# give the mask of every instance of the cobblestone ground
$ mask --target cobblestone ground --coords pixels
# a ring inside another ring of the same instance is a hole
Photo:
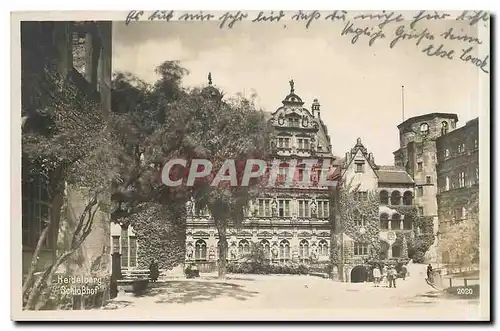
[[[405,280],[398,279],[397,288],[374,287],[372,283],[342,283],[311,276],[273,275],[229,275],[224,282],[211,275],[202,275],[201,279],[193,280],[174,280],[157,283],[142,296],[122,295],[111,302],[105,309],[117,309],[117,313],[141,316],[145,314],[155,319],[233,319],[259,320],[272,318],[301,319],[307,318],[336,320],[349,319],[368,320],[373,319],[450,320],[479,320],[479,307],[478,300],[452,299],[444,297],[427,285],[422,274],[415,274]]]

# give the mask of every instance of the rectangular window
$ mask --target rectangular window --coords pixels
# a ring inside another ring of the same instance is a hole
[[[121,236],[121,267],[123,268],[127,268],[129,267],[128,262],[129,257],[128,254],[128,234],[127,230],[122,229]]]
[[[258,216],[261,217],[269,217],[271,216],[270,201],[269,199],[259,199],[258,202]]]
[[[112,253],[119,253],[120,251],[120,236],[113,236],[112,239]]]
[[[317,201],[318,206],[317,211],[317,217],[320,218],[329,218],[329,201]]]
[[[478,148],[478,141],[476,138],[474,141],[474,150],[477,150]]]
[[[282,217],[290,217],[290,200],[279,200],[278,203],[278,208],[279,216]]]
[[[130,257],[129,266],[132,267],[137,267],[137,241],[136,237],[132,237],[131,235],[130,240]]]
[[[307,218],[311,216],[310,214],[309,201],[307,200],[300,200],[298,201],[299,209],[299,217],[303,217]]]
[[[368,255],[368,244],[364,243],[356,243],[358,242],[354,243],[354,255],[357,256],[363,256]]]
[[[417,171],[421,172],[423,168],[423,163],[421,162],[417,162]]]
[[[303,139],[298,139],[298,149],[302,149],[303,147]]]
[[[459,145],[458,148],[458,153],[461,154],[465,153],[465,144],[463,143]]]
[[[306,150],[309,150],[309,139],[304,139],[303,144],[304,147],[302,147]]]
[[[363,173],[364,171],[364,162],[357,162],[355,163],[356,167],[356,171],[354,172],[359,173]]]
[[[354,220],[356,226],[365,226],[365,218],[362,216],[364,215],[356,214]]]
[[[290,147],[290,140],[289,138],[285,138],[284,140],[285,146],[283,147],[288,148]]]
[[[47,177],[42,174],[37,173],[28,176],[28,178],[23,178],[22,189],[22,245],[35,248],[42,233],[49,221],[51,211],[51,207],[48,195]],[[45,242],[41,244],[43,248],[52,248],[53,243],[51,230],[47,235]]]
[[[423,197],[423,186],[418,186],[417,189],[417,195],[421,197],[422,195]]]
[[[426,176],[426,184],[431,184],[431,176]]]
[[[304,179],[304,169],[298,169],[298,179],[299,181],[303,181]]]
[[[465,187],[465,172],[460,172],[459,177],[459,187],[461,188]]]
[[[283,146],[284,148],[284,142],[283,138],[278,138],[278,147],[282,148]]]

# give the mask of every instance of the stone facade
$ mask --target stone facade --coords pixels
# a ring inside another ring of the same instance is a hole
[[[440,137],[436,140],[437,152],[437,180],[438,192],[437,197],[439,224],[439,233],[445,231],[446,225],[452,222],[466,218],[471,200],[479,195],[479,142],[478,137],[479,121],[476,117],[476,119],[469,121],[463,126]]]
[[[438,224],[438,206],[436,197],[438,193],[437,186],[438,188],[437,178],[438,150],[436,144],[436,140],[440,137],[455,129],[458,118],[456,114],[440,113],[432,113],[410,118],[398,125],[400,139],[400,148],[394,152],[395,164],[397,166],[404,167],[414,180],[415,184],[415,203],[418,207],[421,215],[433,217],[433,233],[436,239],[434,243],[427,253],[427,257],[430,261],[437,262],[438,258],[436,246],[437,242]]]
[[[348,195],[352,195],[352,201],[342,202],[339,207],[339,215],[340,231],[338,235],[341,244],[340,279],[347,282],[358,282],[366,280],[366,270],[368,260],[374,258],[385,260],[408,258],[406,242],[396,242],[397,235],[404,232],[413,233],[413,221],[395,208],[412,208],[414,204],[414,181],[403,167],[393,166],[380,166],[376,164],[373,156],[358,138],[354,147],[346,154],[342,168],[342,180],[344,184],[341,188],[340,199],[349,199]],[[349,188],[353,193],[346,193]]]
[[[275,158],[281,160],[277,186],[264,190],[261,196],[250,201],[247,217],[239,228],[229,227],[228,232],[228,261],[237,261],[250,251],[251,242],[260,244],[271,263],[286,263],[293,262],[312,263],[329,262],[329,256],[331,229],[331,188],[321,187],[317,182],[321,171],[317,168],[326,163],[330,163],[330,173],[334,170],[337,158],[332,155],[330,139],[326,127],[321,119],[320,104],[315,99],[310,110],[303,107],[304,103],[295,92],[292,80],[291,89],[279,108],[270,115],[269,123],[274,126],[276,133],[273,143],[273,151]],[[186,250],[186,262],[197,264],[201,271],[214,271],[217,265],[218,255],[218,234],[211,216],[207,213],[195,215],[194,210],[189,207],[187,225]],[[286,176],[302,177],[306,176],[303,161],[309,159],[317,159],[309,175],[314,184],[306,187],[296,182],[290,185],[285,184]],[[291,159],[298,160],[295,173],[287,173]]]

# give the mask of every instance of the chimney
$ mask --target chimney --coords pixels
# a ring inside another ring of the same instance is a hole
[[[311,110],[312,108],[312,116],[315,117],[315,112],[317,112],[317,117],[320,118],[320,105],[318,101],[318,99],[314,99],[312,105]]]

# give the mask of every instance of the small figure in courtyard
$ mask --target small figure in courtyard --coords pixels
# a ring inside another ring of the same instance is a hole
[[[388,271],[386,266],[384,265],[383,264],[381,275],[381,282],[385,282],[388,281],[387,275],[387,271]]]
[[[379,287],[380,282],[381,274],[380,270],[378,266],[375,266],[373,270],[373,274],[374,284],[375,287]]]
[[[407,273],[407,269],[406,265],[402,265],[401,270],[402,279],[405,280]]]
[[[433,269],[431,264],[429,263],[427,267],[427,280],[430,282],[434,281],[432,279],[432,275]]]
[[[152,282],[156,282],[159,276],[159,268],[157,262],[153,259],[150,264],[149,269],[150,275],[150,279]]]
[[[392,288],[392,287],[396,288],[396,284],[397,272],[395,267],[393,266],[391,267],[390,267],[388,271],[388,275],[389,287]]]

